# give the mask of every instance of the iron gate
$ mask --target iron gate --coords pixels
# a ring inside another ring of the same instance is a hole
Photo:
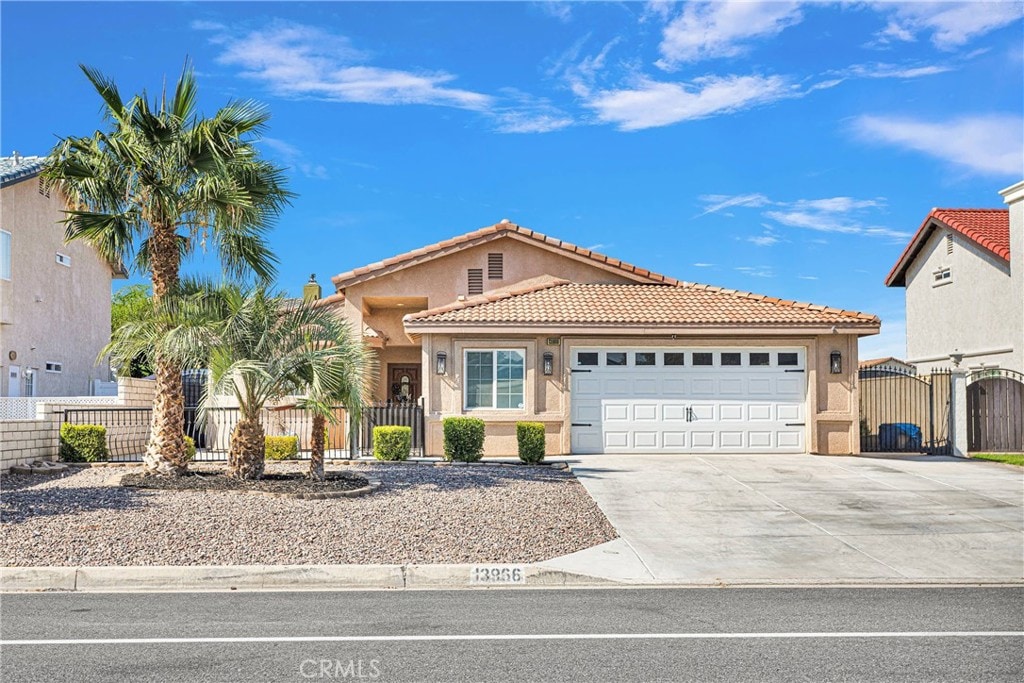
[[[358,456],[373,455],[373,428],[377,426],[406,426],[411,428],[411,454],[415,456],[425,456],[425,418],[423,405],[417,403],[402,403],[386,402],[362,406],[358,428],[354,425],[350,432],[350,452]]]
[[[921,375],[890,369],[865,368],[859,371],[860,432],[861,452],[915,452],[933,454],[948,454],[950,450],[949,435],[950,371],[936,371],[929,375]]]
[[[968,377],[967,396],[968,450],[974,452],[1024,452],[1024,373],[1005,369],[987,369],[972,372]]]

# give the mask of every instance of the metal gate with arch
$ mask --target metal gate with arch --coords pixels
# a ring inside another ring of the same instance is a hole
[[[866,368],[859,371],[860,444],[862,452],[912,452],[932,454],[948,454],[950,450],[949,433],[950,375],[948,371],[937,371],[925,376],[894,369]]]
[[[972,372],[968,375],[967,402],[968,449],[972,452],[1024,452],[1024,373],[1005,369],[985,369]]]

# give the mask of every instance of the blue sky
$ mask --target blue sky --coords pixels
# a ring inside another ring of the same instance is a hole
[[[86,135],[101,125],[98,101],[76,64],[95,66],[118,82],[123,93],[158,92],[164,79],[173,83],[187,54],[199,74],[202,110],[210,114],[230,98],[254,98],[270,106],[274,120],[261,149],[287,167],[297,197],[273,231],[272,246],[281,259],[279,284],[295,295],[312,271],[328,286],[330,275],[505,219],[678,278],[875,313],[883,318],[883,335],[862,340],[862,357],[903,354],[903,289],[887,290],[881,281],[931,207],[998,207],[998,190],[1024,177],[1024,46],[1021,2],[983,3],[412,3],[29,3],[4,1],[0,7],[2,26],[2,152],[45,155],[59,135]]]

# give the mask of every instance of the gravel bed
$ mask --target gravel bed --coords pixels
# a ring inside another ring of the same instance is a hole
[[[181,477],[169,477],[147,476],[137,473],[127,473],[121,480],[121,485],[145,489],[223,491],[229,490],[250,492],[295,493],[315,493],[354,490],[369,486],[369,481],[358,473],[346,471],[337,471],[327,472],[324,481],[317,481],[306,478],[302,471],[273,473],[267,473],[262,479],[254,481],[244,481],[229,477],[222,471],[204,471],[198,470]]]
[[[111,478],[133,469],[119,467],[75,470],[53,477],[5,475],[0,483],[0,566],[38,566],[173,565],[535,562],[570,553],[616,538],[616,532],[572,473],[532,467],[444,467],[367,464],[330,468],[381,481],[381,488],[367,497],[311,500],[250,495],[234,491],[140,489],[108,485]],[[306,464],[268,464],[268,473],[302,471]]]

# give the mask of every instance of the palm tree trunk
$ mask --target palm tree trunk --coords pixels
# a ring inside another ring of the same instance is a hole
[[[264,473],[265,457],[265,436],[263,427],[258,417],[247,416],[243,415],[231,435],[228,459],[229,465],[228,475],[243,480],[253,480],[260,479]]]
[[[181,367],[158,354],[154,357],[155,387],[155,397],[151,416],[150,435],[144,460],[147,472],[160,474],[179,475],[187,472],[188,466],[184,436],[184,399]],[[180,257],[177,237],[172,227],[154,225],[149,247],[154,304],[159,303],[177,283]]]
[[[314,412],[312,420],[311,448],[309,472],[308,476],[312,479],[319,481],[323,481],[325,477],[324,470],[324,461],[325,439],[326,420],[324,416],[318,412]]]

